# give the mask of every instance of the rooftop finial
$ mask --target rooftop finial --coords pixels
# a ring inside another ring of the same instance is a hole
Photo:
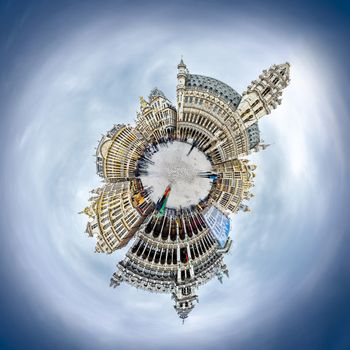
[[[183,56],[181,54],[181,59],[179,64],[178,65],[178,69],[182,68],[186,68],[186,66],[183,60]]]

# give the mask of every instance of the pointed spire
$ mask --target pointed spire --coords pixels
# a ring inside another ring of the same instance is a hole
[[[183,60],[182,55],[181,58],[180,62],[177,67],[178,69],[182,68],[186,68],[186,66]]]
[[[285,63],[277,65],[277,67],[276,67],[280,74],[286,77],[287,83],[289,82],[290,68],[290,64],[287,62],[285,62]]]

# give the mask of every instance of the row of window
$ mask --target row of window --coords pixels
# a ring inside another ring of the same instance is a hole
[[[131,249],[132,253],[144,260],[148,260],[148,262],[153,262],[157,264],[159,263],[163,265],[166,263],[167,265],[176,264],[178,260],[183,263],[187,263],[190,258],[194,260],[194,259],[199,258],[203,255],[214,245],[214,241],[210,235],[205,235],[202,239],[190,245],[188,250],[188,247],[176,248],[154,248],[143,241],[139,240]]]

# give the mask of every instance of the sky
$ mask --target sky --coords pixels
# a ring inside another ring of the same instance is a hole
[[[348,85],[350,52],[348,47],[350,8],[346,1],[197,1],[162,2],[158,1],[0,1],[0,134],[2,145],[0,152],[2,200],[0,215],[1,252],[0,257],[0,349],[165,349],[214,349],[350,349],[350,272],[348,255],[349,237],[348,135],[349,125]],[[134,123],[140,95],[146,96],[156,85],[175,103],[176,67],[182,55],[191,73],[206,75],[224,81],[240,93],[269,65],[287,62],[291,64],[291,82],[284,92],[281,106],[259,123],[262,138],[272,146],[249,159],[257,166],[253,197],[248,204],[253,211],[234,215],[232,223],[233,250],[224,258],[231,275],[221,284],[215,279],[199,289],[199,302],[183,326],[173,310],[171,296],[145,293],[123,284],[117,289],[109,288],[109,280],[126,249],[108,255],[94,254],[94,240],[85,235],[86,217],[76,214],[85,207],[89,197],[89,190],[102,184],[95,173],[94,152],[101,135],[117,123]]]

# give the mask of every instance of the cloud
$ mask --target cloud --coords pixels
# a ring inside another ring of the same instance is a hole
[[[11,134],[6,170],[11,176],[11,188],[5,188],[6,203],[12,210],[13,231],[6,245],[20,258],[12,266],[15,277],[21,270],[21,283],[25,283],[28,296],[39,312],[52,320],[59,319],[89,348],[98,344],[114,348],[116,343],[132,346],[176,348],[180,336],[183,348],[200,343],[204,348],[211,347],[222,338],[230,339],[233,345],[247,339],[257,328],[272,323],[304,293],[319,281],[323,271],[333,258],[335,251],[329,232],[332,223],[329,217],[337,209],[335,188],[340,192],[344,186],[344,170],[341,166],[345,156],[335,140],[341,138],[336,113],[344,108],[340,99],[336,105],[319,103],[334,98],[329,63],[321,60],[322,47],[307,45],[285,31],[278,32],[267,24],[251,20],[248,15],[210,27],[204,23],[176,25],[171,21],[161,21],[161,26],[145,21],[118,22],[112,15],[87,24],[65,35],[61,43],[38,58],[32,72],[23,79],[21,92],[11,104]],[[233,220],[233,250],[225,259],[232,276],[221,285],[214,280],[199,289],[200,302],[184,327],[178,321],[169,296],[148,294],[124,285],[115,290],[108,287],[109,279],[125,250],[109,256],[94,254],[94,241],[84,234],[85,218],[76,214],[86,205],[89,195],[88,190],[99,185],[92,155],[100,135],[116,123],[132,123],[140,95],[146,95],[156,85],[175,102],[176,66],[182,53],[191,71],[223,80],[239,92],[265,68],[272,63],[291,62],[291,85],[287,88],[281,106],[260,123],[263,140],[274,144],[267,150],[251,157],[258,167],[254,191],[257,196],[251,200],[252,214],[237,214]],[[328,168],[335,169],[337,182],[332,189],[329,185],[333,175]]]

